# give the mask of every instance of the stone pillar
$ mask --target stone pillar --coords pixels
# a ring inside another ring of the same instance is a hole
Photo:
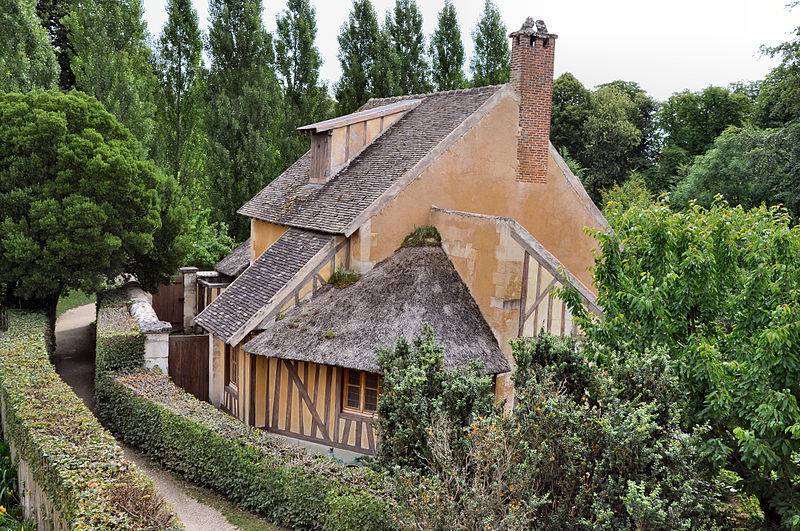
[[[183,275],[183,289],[184,293],[183,310],[183,323],[184,333],[192,333],[194,328],[194,318],[196,317],[197,301],[197,272],[200,270],[196,267],[191,266],[189,267],[182,267],[180,270]]]

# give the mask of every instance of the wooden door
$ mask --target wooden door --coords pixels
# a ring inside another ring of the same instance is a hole
[[[174,383],[199,399],[208,402],[209,398],[208,392],[209,372],[209,335],[188,336],[172,335],[170,339],[169,350],[169,376],[173,378]]]

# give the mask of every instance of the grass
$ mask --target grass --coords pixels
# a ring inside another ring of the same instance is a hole
[[[339,266],[333,275],[332,274],[327,282],[339,290],[353,284],[359,280],[361,275],[354,271],[347,271],[341,266]]]
[[[79,290],[74,290],[64,294],[59,299],[57,307],[57,316],[59,316],[68,310],[88,304],[96,302],[96,294],[87,294]]]
[[[415,227],[413,232],[406,236],[400,248],[414,247],[437,246],[441,246],[441,237],[437,229],[433,226],[427,225],[429,226]]]
[[[284,528],[278,527],[268,522],[267,520],[249,512],[241,510],[223,496],[211,490],[192,485],[188,485],[185,490],[195,499],[204,504],[220,511],[231,524],[244,531],[283,531]]]

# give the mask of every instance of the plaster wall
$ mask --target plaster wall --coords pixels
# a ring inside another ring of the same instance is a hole
[[[251,218],[251,244],[250,263],[252,263],[284,233],[288,230],[288,227],[267,222]]]
[[[210,403],[219,408],[222,402],[224,382],[224,342],[211,334],[209,336],[210,345],[209,352],[209,399]]]
[[[159,368],[165,374],[169,373],[168,367],[169,357],[169,333],[146,333],[145,340],[144,364],[147,369]]]

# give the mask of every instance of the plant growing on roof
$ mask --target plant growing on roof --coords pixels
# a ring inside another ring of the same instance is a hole
[[[435,247],[441,246],[441,236],[435,226],[428,225],[420,227],[415,227],[413,231],[405,237],[401,245],[401,248],[430,246]]]
[[[361,276],[358,272],[351,270],[346,270],[341,266],[339,266],[334,273],[328,280],[329,284],[338,289],[341,289],[350,286],[359,280]]]

